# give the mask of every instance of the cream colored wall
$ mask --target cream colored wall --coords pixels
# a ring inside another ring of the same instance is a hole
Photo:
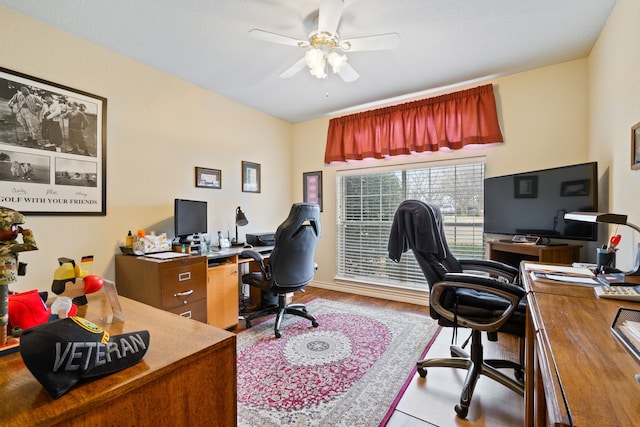
[[[587,136],[587,59],[583,59],[498,78],[486,81],[494,84],[499,115],[505,144],[448,152],[441,152],[424,155],[402,157],[395,160],[373,161],[363,165],[370,166],[459,158],[473,156],[486,156],[486,176],[494,176],[528,170],[547,168],[588,161]],[[324,211],[322,215],[323,234],[317,256],[319,267],[316,277],[316,284],[332,288],[335,275],[335,240],[336,230],[335,181],[336,171],[353,167],[362,167],[363,163],[327,166],[323,164],[325,143],[329,117],[294,125],[292,155],[294,162],[292,167],[293,197],[302,197],[302,172],[323,171],[323,193]],[[461,86],[450,91],[461,90],[467,86]],[[477,86],[482,83],[475,82],[472,86]],[[438,96],[438,92],[428,96]]]
[[[20,258],[30,264],[28,276],[19,279],[17,290],[48,289],[58,256],[78,257],[91,253],[96,261],[94,272],[113,279],[113,256],[128,229],[172,231],[172,200],[176,197],[208,200],[210,204],[210,230],[233,230],[233,209],[241,204],[251,222],[240,233],[273,230],[287,214],[289,203],[302,200],[302,172],[323,171],[324,189],[323,236],[317,257],[320,267],[317,277],[318,283],[332,283],[335,275],[335,171],[351,166],[325,166],[323,160],[328,118],[291,125],[49,27],[0,8],[2,66],[108,98],[107,159],[107,217],[28,217],[28,225],[33,229],[41,248],[38,252],[26,253]],[[593,57],[488,80],[494,84],[505,144],[485,148],[372,162],[366,166],[484,155],[489,176],[606,158],[611,153],[605,147],[614,136],[628,157],[628,129],[638,118],[638,83],[609,82],[609,72],[634,74],[620,69],[635,62],[636,77],[638,61],[631,44],[638,32],[630,23],[634,15],[618,11],[631,9],[637,18],[637,6],[630,0],[623,0],[616,8],[611,20],[624,22],[619,29],[610,22]],[[240,160],[262,163],[262,194],[240,193]],[[223,169],[223,190],[196,189],[193,184],[193,166]],[[615,163],[622,177],[616,181],[634,181],[638,175],[621,170],[626,157]],[[589,95],[608,100],[600,109],[588,111]],[[636,99],[632,109],[618,115],[620,97],[630,104]],[[624,194],[621,190],[616,200],[621,209],[638,202],[623,201]],[[610,65],[610,46],[620,46]],[[588,132],[592,133],[590,154],[587,148]],[[614,95],[604,88],[614,85]],[[625,126],[613,125],[622,120]],[[588,83],[588,66],[592,76]],[[634,31],[634,38],[625,34]]]
[[[234,232],[233,221],[236,206],[241,205],[249,220],[249,225],[240,229],[240,234],[273,230],[286,217],[292,199],[289,180],[292,161],[290,155],[291,125],[60,31],[0,7],[0,66],[91,93],[107,97],[107,215],[103,217],[87,217],[27,216],[27,225],[34,231],[40,250],[21,254],[20,260],[29,263],[28,272],[12,289],[22,291],[34,288],[49,290],[58,256],[76,258],[90,254],[95,256],[94,273],[114,280],[114,257],[128,230],[144,229],[173,234],[173,199],[177,197],[209,201],[209,231]],[[261,163],[262,192],[258,194],[240,192],[242,160]],[[195,188],[195,166],[222,169],[222,190]]]
[[[631,157],[631,127],[640,121],[640,50],[637,46],[640,39],[640,3],[636,0],[618,0],[614,9],[589,58],[589,154],[592,159],[598,160],[601,174],[600,187],[601,194],[608,193],[610,202],[609,211],[628,215],[629,222],[640,226],[640,199],[638,195],[640,188],[640,170],[634,171],[630,170]],[[628,271],[633,264],[633,247],[637,244],[639,235],[627,227],[620,227],[623,238],[618,255],[618,267]]]

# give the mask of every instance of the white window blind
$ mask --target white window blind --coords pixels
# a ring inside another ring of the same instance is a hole
[[[373,168],[354,173],[346,171],[337,175],[337,278],[395,285],[415,289],[428,289],[427,284],[410,250],[404,254],[400,263],[393,262],[388,258],[387,245],[392,222],[396,209],[403,200],[415,199],[439,205],[442,210],[447,241],[452,251],[458,258],[484,258],[483,223],[483,193],[484,163],[442,165],[435,163],[431,165],[423,164],[414,168],[380,169]]]

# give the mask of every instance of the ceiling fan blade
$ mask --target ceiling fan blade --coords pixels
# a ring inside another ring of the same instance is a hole
[[[296,39],[286,36],[262,30],[257,29],[253,29],[249,31],[249,35],[254,38],[260,40],[269,42],[274,43],[299,47],[308,47],[309,42]]]
[[[347,83],[352,82],[358,79],[360,75],[356,72],[354,68],[347,63],[346,63],[340,72],[338,73],[341,78]]]
[[[371,50],[383,50],[392,49],[398,46],[400,42],[400,37],[398,33],[385,33],[387,34],[382,34],[345,40],[340,43],[340,49],[346,52],[364,51]]]
[[[319,9],[318,26],[318,33],[326,32],[330,34],[335,34],[339,23],[344,4],[343,0],[321,0]]]
[[[303,57],[286,70],[282,72],[279,76],[281,78],[289,78],[293,76],[299,72],[306,67],[306,65],[305,58]]]

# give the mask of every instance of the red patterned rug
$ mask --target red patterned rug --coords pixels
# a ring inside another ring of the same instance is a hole
[[[237,335],[238,395],[238,426],[384,426],[416,370],[415,363],[423,357],[439,331],[437,323],[427,315],[423,316],[320,299],[316,299],[307,304],[308,312],[316,318],[320,326],[314,329],[308,320],[286,315],[281,328],[283,338],[275,339],[273,332],[273,317]]]

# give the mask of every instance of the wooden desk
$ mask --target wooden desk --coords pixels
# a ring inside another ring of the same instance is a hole
[[[142,256],[116,255],[115,261],[116,285],[120,294],[144,303],[221,328],[230,329],[237,327],[239,311],[238,307],[241,267],[252,260],[240,257],[243,247],[234,247],[214,251],[205,255],[195,255],[165,260],[160,260]],[[254,247],[267,258],[274,246]]]
[[[165,425],[184,426],[235,426],[237,418],[236,339],[232,333],[125,298],[121,297],[126,320],[108,325],[99,320],[100,304],[91,294],[88,307],[79,311],[82,316],[104,328],[112,335],[146,329],[150,331],[150,346],[142,362],[115,374],[82,382],[57,400],[53,400],[26,368],[18,352],[0,358],[0,424],[4,427],[19,426],[161,426]]]
[[[580,260],[580,245],[564,245],[550,246],[523,244],[495,241],[488,242],[489,248],[489,259],[499,261],[513,266],[518,267],[521,261],[536,261],[546,263],[569,264]]]
[[[640,365],[613,335],[610,328],[619,307],[640,309],[640,303],[601,299],[597,299],[590,287],[551,284],[532,280],[529,274],[523,273],[523,282],[527,292],[528,314],[526,341],[526,372],[525,391],[526,413],[525,418],[527,426],[636,426],[640,415],[640,387],[634,375],[640,372]]]

